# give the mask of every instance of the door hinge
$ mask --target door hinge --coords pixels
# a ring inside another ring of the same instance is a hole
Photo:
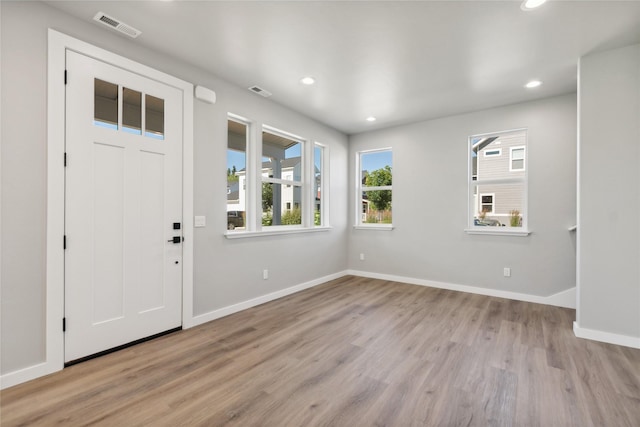
[[[68,166],[67,165],[67,154],[65,151],[64,156],[64,167]]]
[[[65,316],[62,320],[62,328],[63,332],[66,332],[66,318]]]
[[[66,235],[64,235],[63,238],[63,249],[66,250],[67,246],[67,242]]]
[[[64,75],[64,84],[67,85],[67,71],[65,68]]]

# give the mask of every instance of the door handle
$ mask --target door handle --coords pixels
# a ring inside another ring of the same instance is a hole
[[[181,243],[182,239],[181,236],[174,236],[173,238],[166,241],[172,243],[177,244]]]

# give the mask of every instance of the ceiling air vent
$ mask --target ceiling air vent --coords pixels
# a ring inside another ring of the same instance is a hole
[[[126,35],[132,38],[137,38],[142,32],[112,17],[107,15],[102,12],[98,12],[93,19],[98,22],[113,29]]]
[[[261,88],[258,86],[251,86],[253,87],[249,87],[249,90],[262,96],[266,98],[266,97],[270,97],[272,94],[271,92],[264,90],[266,89]]]

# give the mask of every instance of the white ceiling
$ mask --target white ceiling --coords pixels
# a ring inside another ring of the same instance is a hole
[[[550,1],[538,9],[526,13],[520,9],[521,0],[476,1],[253,1],[48,1],[51,5],[89,22],[99,10],[143,31],[133,42],[167,54],[207,70],[245,89],[255,84],[273,93],[272,100],[316,119],[348,134],[572,92],[576,90],[578,57],[592,52],[640,42],[640,1]],[[531,79],[541,79],[544,85],[532,91],[522,86]],[[308,74],[318,80],[314,86],[304,86],[298,81]],[[364,120],[371,114],[379,119],[373,124]]]

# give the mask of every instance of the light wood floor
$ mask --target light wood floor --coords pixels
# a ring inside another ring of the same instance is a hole
[[[573,310],[384,281],[346,277],[264,305],[67,368],[58,373],[2,391],[1,398],[2,426],[104,425],[109,426],[398,426],[640,426],[640,350],[577,339],[572,333]]]

